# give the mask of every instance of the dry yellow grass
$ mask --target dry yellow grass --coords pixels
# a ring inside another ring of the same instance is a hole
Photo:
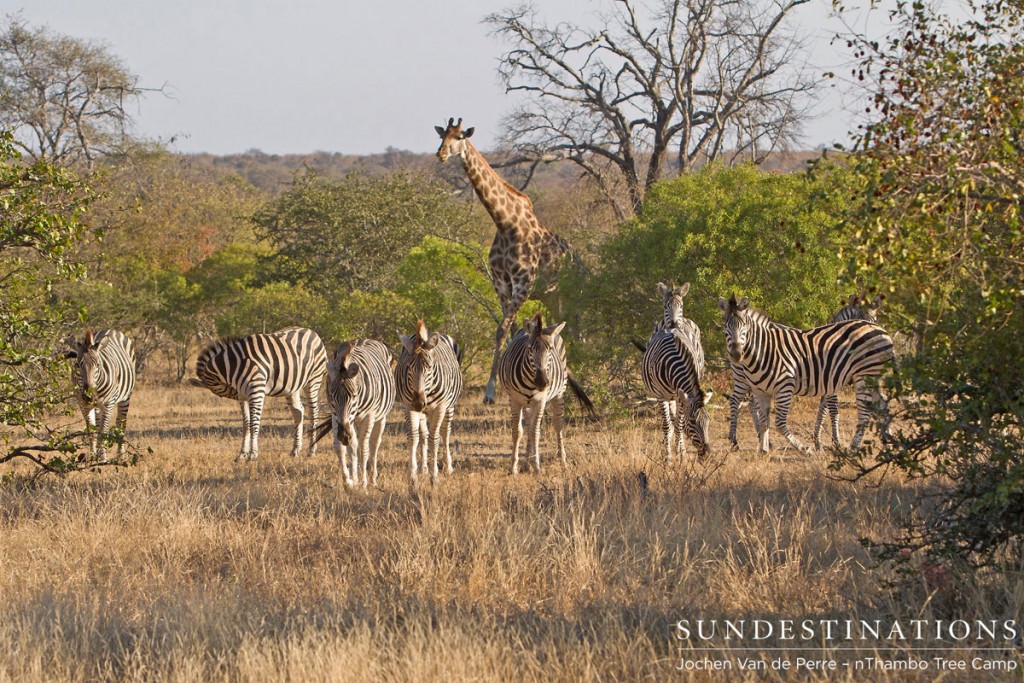
[[[663,680],[681,677],[674,623],[684,618],[928,618],[944,598],[922,583],[897,596],[884,587],[859,537],[887,538],[914,507],[918,492],[906,482],[891,478],[874,487],[828,479],[826,457],[783,452],[770,461],[756,455],[749,416],[743,415],[740,452],[726,453],[727,410],[718,396],[712,418],[713,445],[726,462],[704,485],[698,485],[689,459],[668,468],[661,461],[660,425],[653,415],[633,423],[572,424],[567,432],[570,464],[564,469],[552,455],[553,440],[545,429],[542,474],[511,477],[507,409],[479,407],[480,392],[466,395],[456,419],[456,474],[436,488],[409,490],[405,438],[397,410],[385,436],[380,486],[364,494],[338,488],[338,464],[328,443],[315,458],[288,458],[290,418],[281,400],[270,400],[259,462],[235,464],[241,431],[237,405],[196,389],[140,386],[129,417],[130,438],[154,451],[136,467],[26,485],[14,479],[0,488],[0,681],[208,681]],[[1021,584],[1004,580],[970,590],[978,615],[1014,618],[1024,595]],[[807,439],[815,404],[805,400],[791,424]],[[741,673],[733,669],[728,680],[794,677],[793,672]],[[935,670],[891,678],[933,680]],[[686,679],[725,680],[721,674],[696,673]],[[867,679],[846,671],[831,679]],[[852,411],[843,412],[848,435]]]

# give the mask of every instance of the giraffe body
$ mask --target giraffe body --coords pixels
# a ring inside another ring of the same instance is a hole
[[[500,302],[502,319],[496,331],[492,366],[484,397],[484,403],[494,403],[496,373],[504,342],[527,298],[532,295],[539,273],[553,281],[561,257],[571,250],[568,242],[542,225],[535,215],[531,200],[502,179],[468,140],[474,129],[462,130],[460,118],[457,124],[450,118],[447,128],[435,127],[442,141],[437,156],[443,162],[452,156],[458,156],[478,197],[495,224],[496,232],[489,254],[489,264],[492,282]]]

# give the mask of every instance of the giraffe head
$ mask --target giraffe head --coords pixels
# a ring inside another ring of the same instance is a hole
[[[462,130],[462,118],[460,117],[457,123],[450,117],[446,128],[435,126],[436,131],[441,139],[441,144],[437,152],[437,157],[442,163],[452,156],[461,156],[466,150],[468,144],[466,140],[473,135],[474,127]]]

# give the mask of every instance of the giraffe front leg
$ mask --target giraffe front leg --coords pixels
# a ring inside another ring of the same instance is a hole
[[[503,351],[503,345],[513,321],[514,322],[517,311],[507,313],[499,324],[495,334],[492,364],[488,381],[485,388],[484,405],[493,405],[496,400],[495,396],[496,392],[496,381],[499,361]]]
[[[529,293],[529,286],[533,283],[528,273],[513,275],[510,285],[500,283],[495,279],[495,289],[502,303],[503,318],[496,331],[494,350],[490,375],[485,389],[484,404],[495,404],[495,394],[497,370],[506,337],[514,324],[517,316]],[[495,263],[492,263],[492,271]]]

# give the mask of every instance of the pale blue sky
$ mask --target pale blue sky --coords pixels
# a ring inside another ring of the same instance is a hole
[[[513,4],[507,0],[385,1],[311,0],[0,0],[0,13],[20,12],[30,24],[46,24],[59,33],[105,42],[149,88],[165,86],[168,95],[150,94],[135,113],[136,133],[165,140],[176,136],[175,151],[233,153],[257,148],[269,153],[304,153],[318,150],[359,154],[380,152],[389,146],[420,152],[436,150],[434,127],[453,115],[476,127],[478,146],[487,150],[493,142],[501,116],[513,106],[496,77],[497,60],[505,46],[480,23],[484,16]],[[818,72],[834,68],[848,56],[828,44],[837,24],[827,19],[829,0],[814,0],[794,15],[814,48],[809,59]],[[840,95],[823,90],[818,118],[807,125],[805,147],[842,140],[853,119],[843,105]],[[595,0],[544,0],[542,14],[552,20],[571,20],[581,23],[606,3]]]

